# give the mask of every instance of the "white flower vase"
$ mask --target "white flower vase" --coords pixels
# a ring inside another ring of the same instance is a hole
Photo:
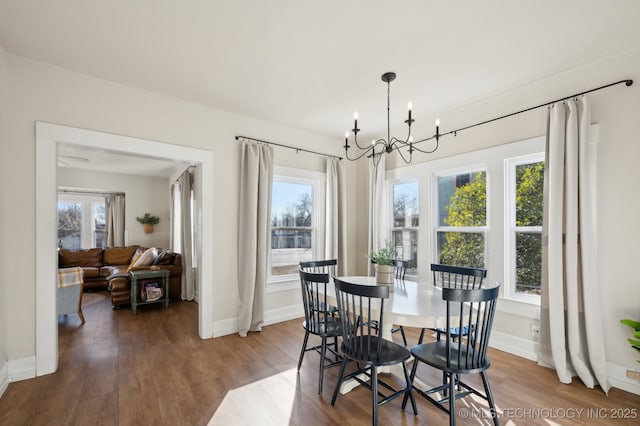
[[[376,267],[376,282],[379,284],[387,284],[392,285],[394,282],[393,265],[381,265],[377,264]]]

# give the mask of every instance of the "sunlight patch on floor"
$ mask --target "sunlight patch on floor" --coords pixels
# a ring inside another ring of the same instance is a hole
[[[229,391],[207,425],[252,425],[256,424],[265,425],[289,425],[294,402],[297,379],[297,370],[294,368],[283,372]]]

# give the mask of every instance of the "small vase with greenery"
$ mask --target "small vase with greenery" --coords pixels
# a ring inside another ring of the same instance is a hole
[[[633,348],[640,352],[640,322],[628,319],[624,319],[620,322],[634,329],[633,334],[634,338],[629,338],[627,339]],[[636,361],[640,364],[640,359]]]
[[[376,264],[376,281],[381,284],[393,284],[393,261],[395,257],[395,248],[388,242],[386,242],[384,247],[370,253],[369,257],[372,263]]]
[[[154,225],[159,223],[159,217],[151,215],[150,213],[145,213],[144,216],[140,217],[136,217],[136,220],[140,223],[144,225],[144,229],[145,233],[152,233],[153,231],[153,227]]]

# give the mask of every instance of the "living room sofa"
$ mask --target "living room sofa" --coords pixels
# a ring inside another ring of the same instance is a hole
[[[58,268],[82,267],[84,275],[84,290],[90,290],[105,289],[111,292],[112,303],[114,308],[130,303],[130,285],[129,272],[137,270],[148,270],[155,266],[170,271],[169,294],[170,299],[179,299],[181,292],[182,258],[181,254],[157,248],[153,249],[154,255],[150,264],[146,265],[130,266],[147,248],[136,245],[124,247],[78,249],[74,250],[58,249]]]

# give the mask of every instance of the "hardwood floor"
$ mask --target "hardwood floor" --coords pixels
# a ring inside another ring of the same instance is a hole
[[[197,335],[197,306],[191,302],[171,303],[167,311],[159,305],[141,306],[136,317],[128,308],[113,312],[107,299],[84,309],[87,322],[81,326],[75,314],[59,321],[59,370],[53,374],[10,384],[0,401],[0,425],[297,425],[370,425],[371,392],[361,387],[339,397],[334,408],[329,404],[336,380],[337,368],[326,370],[323,396],[317,395],[318,354],[307,352],[300,372],[295,371],[304,333],[299,319],[265,327],[261,333],[251,333],[245,338],[234,335],[203,341]],[[553,371],[538,366],[533,362],[495,350],[490,350],[492,365],[488,372],[502,424],[517,425],[636,425],[640,423],[640,396],[614,389],[606,397],[599,389],[587,390],[577,378],[572,385],[559,384]],[[448,416],[418,396],[418,416],[400,409],[401,399],[396,400],[380,408],[380,425],[417,424],[448,425]],[[481,401],[466,399],[459,403],[458,424],[492,424],[490,419],[473,416],[471,410],[486,407]],[[439,383],[440,374],[421,365],[417,375],[429,383]],[[410,344],[417,341],[419,330],[406,328]],[[626,419],[612,418],[617,414],[630,416]]]

